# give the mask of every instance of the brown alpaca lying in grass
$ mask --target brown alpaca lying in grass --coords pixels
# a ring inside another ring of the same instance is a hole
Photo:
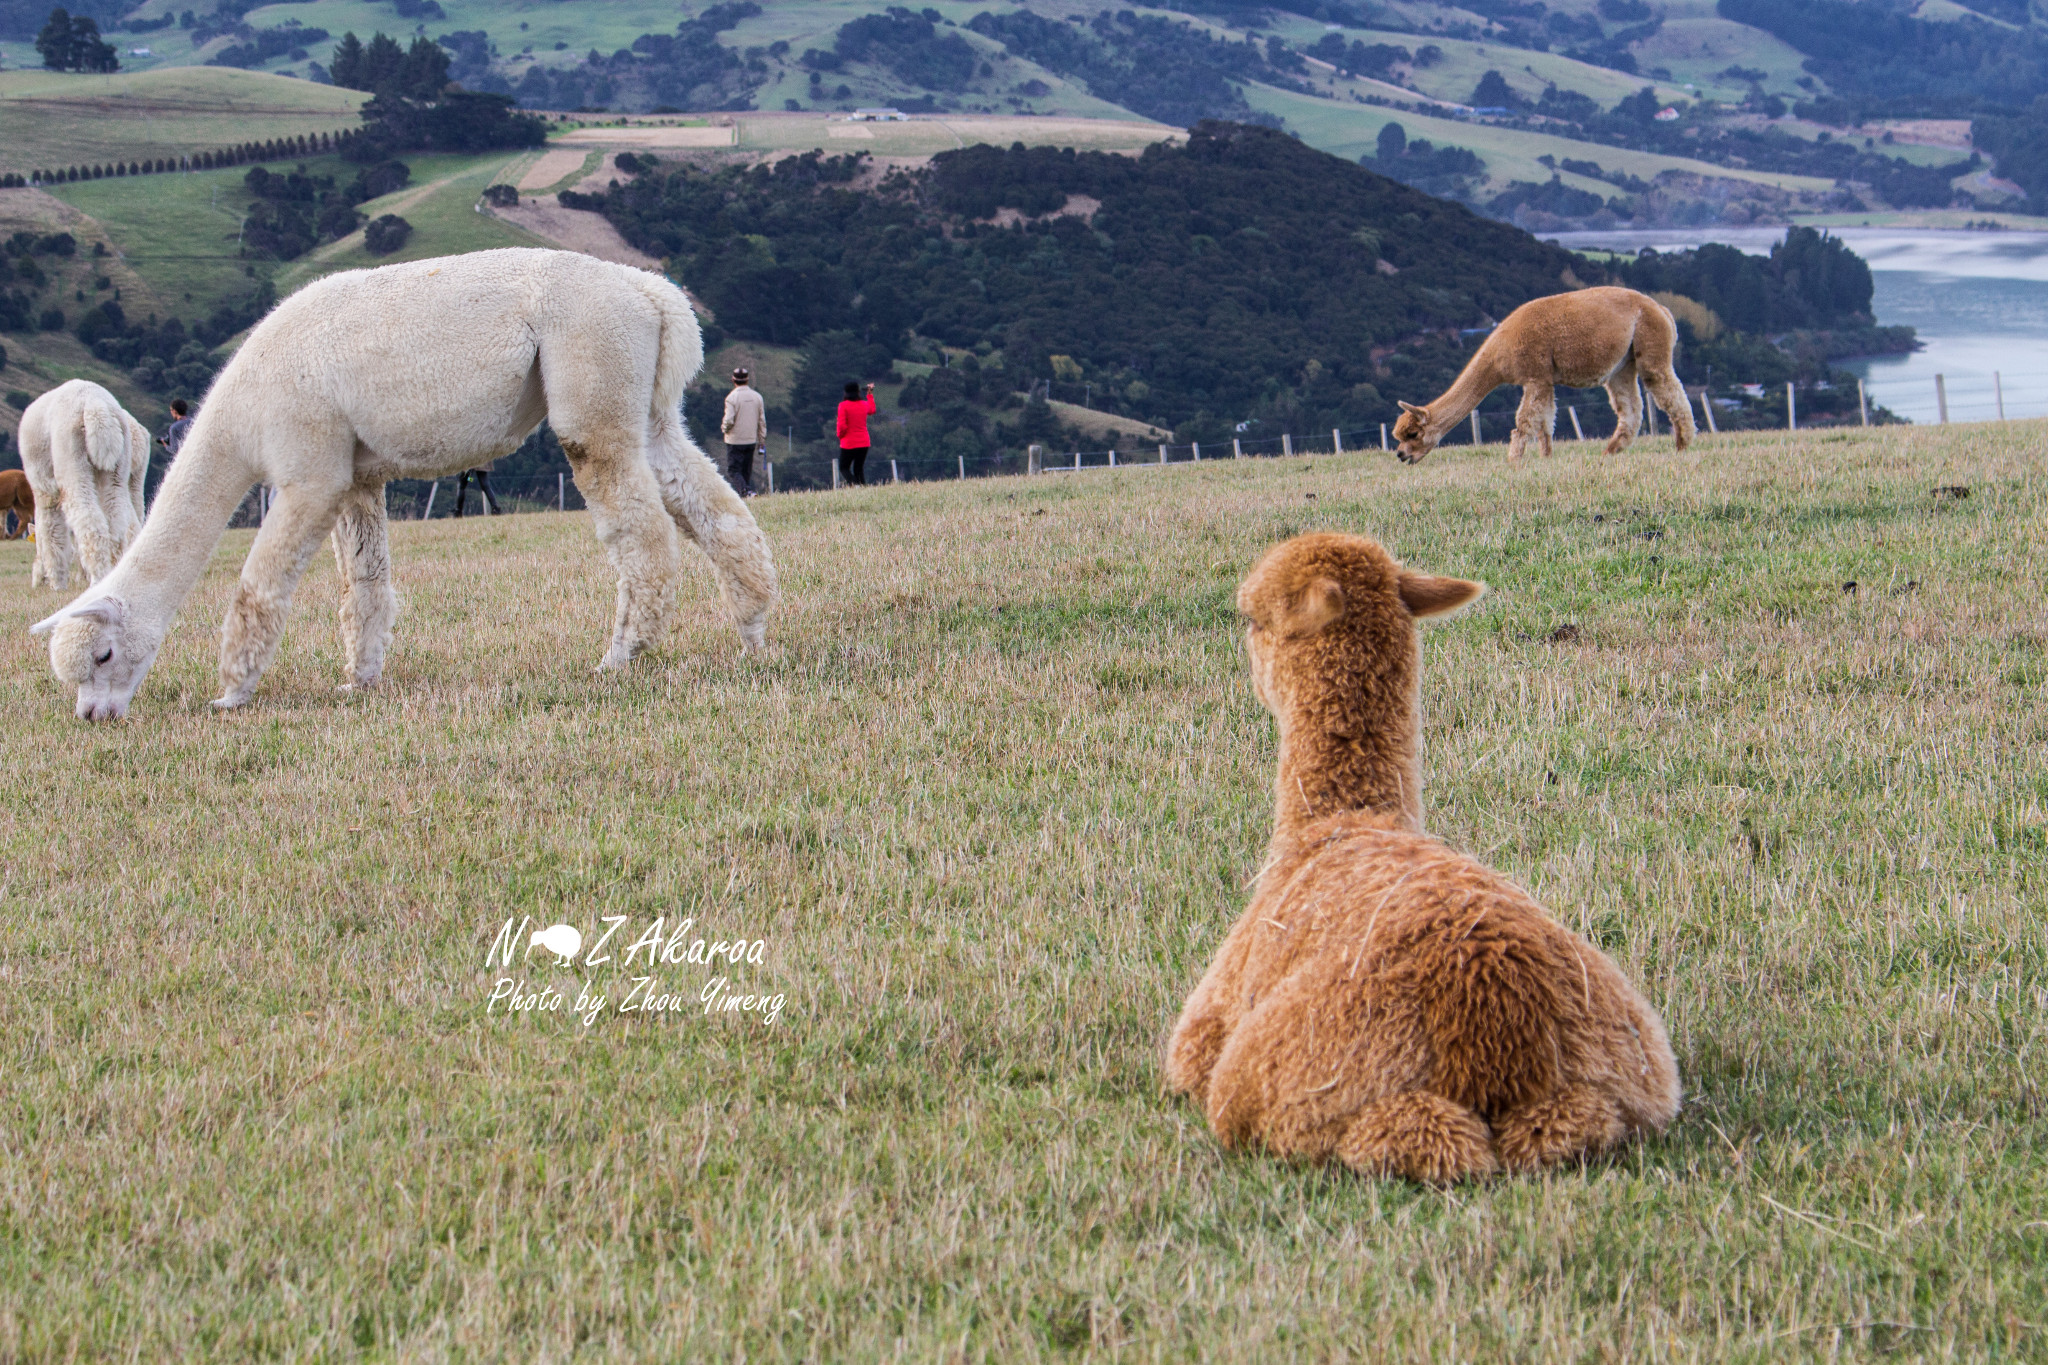
[[[1681,1095],[1675,1060],[1660,1019],[1608,958],[1500,875],[1423,834],[1418,796],[1416,619],[1459,609],[1484,591],[1480,584],[1407,572],[1370,539],[1321,533],[1283,543],[1264,558],[1240,589],[1255,690],[1281,731],[1274,831],[1255,895],[1186,1005],[1168,1048],[1169,1084],[1199,1103],[1226,1149],[1258,1144],[1277,1155],[1339,1160],[1359,1171],[1440,1183],[1504,1169],[1523,1171],[1600,1152],[1675,1117]]]
[[[1534,300],[1515,310],[1493,331],[1448,390],[1425,407],[1404,402],[1393,430],[1403,462],[1419,462],[1496,387],[1512,383],[1524,389],[1507,453],[1517,460],[1532,441],[1548,458],[1556,412],[1554,386],[1605,387],[1619,421],[1604,451],[1614,455],[1628,446],[1642,417],[1637,376],[1672,422],[1677,450],[1684,450],[1696,434],[1689,401],[1672,368],[1678,337],[1671,313],[1651,298],[1627,288],[1596,287]]]

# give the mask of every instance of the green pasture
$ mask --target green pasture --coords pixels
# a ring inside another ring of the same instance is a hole
[[[35,70],[0,71],[0,172],[28,173],[34,170],[172,157],[282,137],[336,132],[360,126],[356,111],[367,98],[363,93],[255,73],[199,68],[98,75],[58,74]]]
[[[1628,172],[1647,180],[1666,170],[1766,184],[1785,189],[1826,190],[1833,183],[1824,178],[1719,167],[1706,162],[1636,151],[1480,123],[1434,117],[1381,107],[1338,103],[1252,83],[1244,88],[1252,106],[1278,115],[1311,146],[1348,158],[1376,152],[1377,131],[1388,122],[1400,122],[1410,139],[1425,137],[1435,144],[1465,146],[1485,160],[1489,182],[1501,187],[1514,180],[1548,181],[1554,173],[1537,160],[1543,155],[1593,161],[1608,170]],[[1589,178],[1565,174],[1565,183],[1608,195],[1619,193],[1613,186]]]
[[[592,674],[614,611],[614,580],[583,514],[397,524],[392,541],[403,614],[384,686],[341,697],[334,570],[316,554],[275,666],[248,709],[215,714],[217,634],[250,534],[224,539],[124,724],[81,726],[26,627],[62,599],[27,589],[27,547],[0,542],[0,707],[15,764],[1,831],[0,1354],[9,1359],[284,1360],[2048,1360],[2048,637],[2041,423],[1644,441],[1616,458],[1585,442],[1512,466],[1497,447],[1443,449],[1412,469],[1376,453],[926,484],[757,499],[785,588],[770,661],[744,662],[693,551],[668,643],[625,676]],[[1163,1091],[1159,1053],[1178,1009],[1244,901],[1265,850],[1275,734],[1248,686],[1232,594],[1264,546],[1313,528],[1375,533],[1409,564],[1490,583],[1476,608],[1425,631],[1421,699],[1427,820],[1438,836],[1499,868],[1610,953],[1666,1018],[1686,1084],[1685,1109],[1669,1133],[1581,1167],[1436,1191],[1218,1150],[1199,1114]],[[556,921],[608,940],[601,965],[556,966],[524,937]],[[758,963],[689,962],[693,939],[761,942]],[[623,962],[659,918],[676,960]],[[545,989],[561,1006],[508,1013],[494,993]],[[639,976],[679,1009],[621,1011]],[[507,923],[521,939],[509,968],[488,955]]]

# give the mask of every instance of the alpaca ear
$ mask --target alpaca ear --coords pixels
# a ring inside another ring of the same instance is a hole
[[[1422,618],[1450,613],[1467,605],[1487,591],[1485,584],[1456,578],[1419,574],[1403,570],[1399,577],[1398,590],[1402,601],[1413,617]]]
[[[49,633],[66,620],[76,618],[90,620],[104,626],[116,625],[125,615],[125,605],[119,598],[99,598],[82,606],[74,605],[68,606],[32,626],[29,633],[37,636]]]
[[[1296,638],[1316,634],[1341,617],[1346,609],[1341,585],[1328,578],[1318,578],[1310,583],[1290,602],[1283,605],[1273,624],[1275,631],[1285,637]]]
[[[1427,410],[1425,408],[1408,402],[1404,400],[1397,400],[1398,406],[1404,411],[1410,413],[1421,413]]]

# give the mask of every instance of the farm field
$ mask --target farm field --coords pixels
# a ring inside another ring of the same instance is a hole
[[[1437,144],[1465,146],[1485,160],[1488,184],[1501,189],[1514,180],[1545,182],[1555,173],[1537,159],[1546,154],[1594,161],[1606,170],[1627,172],[1648,180],[1665,170],[1771,185],[1782,189],[1825,190],[1833,183],[1824,178],[1763,171],[1738,171],[1704,162],[1477,123],[1433,117],[1384,107],[1339,104],[1252,82],[1244,88],[1249,104],[1285,119],[1289,129],[1320,150],[1354,159],[1375,152],[1378,130],[1389,122],[1399,122],[1410,138],[1424,137]],[[1614,187],[1589,177],[1566,173],[1559,176],[1566,184],[1604,194],[1618,193]]]
[[[215,635],[249,537],[228,535],[123,725],[80,726],[25,628],[61,599],[27,590],[27,546],[0,543],[0,716],[13,740],[15,799],[0,809],[0,1036],[8,1040],[0,1214],[0,1353],[10,1358],[1043,1359],[1072,1355],[1221,1359],[2038,1359],[2048,1356],[2048,936],[2048,648],[2040,423],[1645,442],[1616,459],[1585,443],[1512,467],[1497,447],[1442,449],[1414,469],[1373,454],[932,484],[757,500],[784,574],[774,661],[743,663],[694,560],[669,644],[626,677],[595,677],[615,588],[582,515],[396,525],[402,620],[386,687],[340,698],[334,572],[317,556],[276,665],[250,708],[215,715]],[[1502,868],[1616,958],[1670,1023],[1688,1106],[1667,1136],[1585,1167],[1439,1192],[1218,1152],[1197,1113],[1161,1092],[1161,1044],[1262,859],[1275,736],[1249,691],[1232,594],[1265,545],[1310,528],[1374,532],[1412,566],[1489,581],[1481,604],[1424,634],[1425,810],[1438,835]],[[624,916],[612,955],[647,931],[766,942],[759,965],[494,969],[486,957],[505,922],[598,932]],[[698,998],[718,976],[780,1009],[706,1015]],[[490,999],[506,976],[567,1003],[511,1015]],[[619,1011],[638,974],[684,1001],[676,1012]]]
[[[38,70],[0,71],[0,172],[21,173],[108,162],[172,157],[254,141],[350,129],[360,125],[357,111],[368,96],[359,92],[267,75],[214,68],[188,68],[108,75],[55,74]]]

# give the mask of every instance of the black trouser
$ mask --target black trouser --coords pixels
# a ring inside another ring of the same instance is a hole
[[[839,465],[843,481],[853,485],[865,485],[864,468],[870,447],[843,448],[840,453]]]
[[[728,479],[735,491],[744,497],[752,495],[753,464],[757,448],[756,444],[728,444]]]
[[[458,491],[454,516],[458,518],[463,516],[469,482],[474,479],[490,515],[496,515],[499,510],[488,481],[488,471],[484,469],[463,470],[458,479]]]

